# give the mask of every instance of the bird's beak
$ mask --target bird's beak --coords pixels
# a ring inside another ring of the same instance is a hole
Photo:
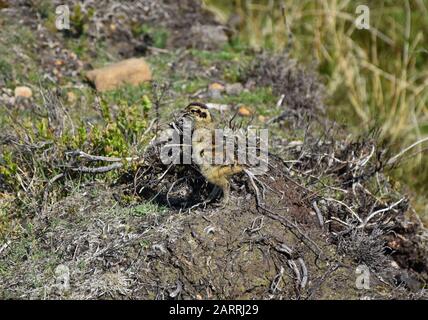
[[[180,115],[180,119],[188,117],[190,117],[190,112],[185,111]]]

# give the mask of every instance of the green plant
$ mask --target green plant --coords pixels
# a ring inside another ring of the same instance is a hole
[[[6,84],[13,79],[13,70],[11,65],[6,61],[2,59],[0,59],[0,83],[3,82]]]
[[[158,28],[154,28],[148,25],[144,24],[135,23],[131,25],[131,31],[134,37],[138,37],[147,35],[151,40],[153,42],[153,46],[159,48],[165,48],[167,43],[168,37],[168,32],[166,29],[157,27]]]
[[[149,214],[161,214],[165,212],[166,208],[157,205],[150,202],[148,202],[138,205],[133,208],[133,214],[140,217],[145,216]]]
[[[94,14],[94,9],[90,8],[89,8],[87,12],[83,12],[82,8],[80,4],[76,4],[73,8],[72,12],[70,16],[70,24],[72,27],[72,32],[73,36],[78,37],[82,35],[87,32],[88,26],[88,22],[92,17]]]

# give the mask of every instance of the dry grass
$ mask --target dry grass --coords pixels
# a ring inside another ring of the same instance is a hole
[[[237,27],[240,39],[258,48],[266,48],[281,49],[287,46],[291,49],[291,56],[301,60],[315,60],[325,78],[331,114],[334,119],[346,124],[355,132],[362,133],[375,127],[381,129],[380,140],[391,147],[391,152],[397,152],[416,141],[423,139],[428,133],[428,72],[424,66],[428,62],[426,33],[428,29],[428,5],[426,0],[401,1],[371,1],[367,4],[370,9],[370,30],[358,30],[355,25],[357,3],[346,0],[308,1],[236,1],[234,7],[225,1],[208,1],[204,3],[209,7],[214,7],[220,18],[227,21],[230,12],[234,12]],[[407,160],[400,170],[394,170],[395,177],[409,185],[424,199],[427,191],[428,169],[426,152],[427,144],[421,143],[402,158]],[[285,4],[286,20],[293,36],[293,43],[287,43],[290,39],[287,34],[280,8],[281,3]],[[421,207],[421,212],[428,209]],[[408,157],[414,152],[414,156]]]

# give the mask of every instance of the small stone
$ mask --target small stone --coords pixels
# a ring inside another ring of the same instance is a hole
[[[56,281],[56,285],[58,289],[62,292],[66,292],[69,290],[70,286],[70,271],[68,266],[61,264],[56,267],[55,271]]]
[[[70,104],[74,104],[72,103],[76,102],[77,98],[76,94],[74,92],[70,91],[68,92],[67,93],[67,100]]]
[[[225,87],[226,92],[228,95],[232,95],[236,96],[241,94],[243,90],[244,89],[242,84],[240,83],[236,83],[232,84],[227,84]]]
[[[209,90],[213,90],[224,91],[225,87],[221,84],[216,82],[213,83],[209,85]]]
[[[265,121],[266,123],[266,119],[267,120],[265,116],[261,115],[259,115],[258,118],[259,121],[264,123]]]
[[[24,86],[19,86],[15,88],[14,93],[15,97],[31,98],[32,96],[32,92],[31,88]]]
[[[109,65],[105,67],[89,71],[86,76],[95,86],[98,91],[102,92],[115,89],[125,84],[137,85],[145,81],[148,81],[152,79],[151,69],[144,59],[140,58],[131,58],[120,62]]]
[[[240,106],[238,110],[238,114],[241,116],[251,116],[252,114],[252,112],[248,107],[244,106]]]
[[[208,93],[210,97],[215,99],[221,97],[221,93],[225,90],[225,88],[222,84],[218,83],[213,83],[209,85],[208,89]]]

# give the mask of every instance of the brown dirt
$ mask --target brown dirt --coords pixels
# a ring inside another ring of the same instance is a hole
[[[99,184],[87,185],[49,208],[44,216],[37,217],[33,222],[37,241],[31,241],[22,249],[20,258],[5,256],[6,261],[20,262],[13,269],[13,273],[2,279],[2,297],[90,299],[102,298],[127,299],[309,299],[411,298],[419,296],[401,287],[397,287],[393,282],[395,278],[409,276],[401,271],[376,272],[371,276],[371,290],[358,290],[355,285],[357,263],[345,255],[338,254],[336,245],[332,242],[330,233],[320,227],[312,211],[302,199],[302,192],[278,175],[272,188],[287,191],[282,194],[270,193],[266,200],[266,210],[256,209],[254,196],[246,190],[250,188],[244,177],[236,177],[234,184],[233,200],[227,208],[219,209],[210,205],[204,209],[182,210],[167,210],[161,213],[149,211],[146,215],[136,215],[134,207],[123,207],[115,199],[123,193],[122,187],[108,188]],[[58,264],[66,265],[70,271],[70,289],[63,291],[59,290],[54,270]],[[308,281],[303,289],[292,266],[304,262],[307,269]],[[284,245],[293,251],[287,254],[284,250]],[[15,242],[12,247],[21,246]]]

